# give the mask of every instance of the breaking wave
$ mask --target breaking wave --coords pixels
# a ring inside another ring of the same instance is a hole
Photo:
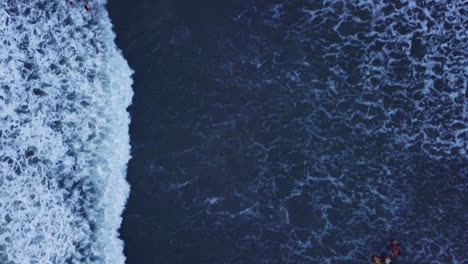
[[[121,216],[129,191],[129,186],[125,179],[127,163],[130,157],[128,126],[130,119],[126,108],[130,105],[132,96],[131,70],[114,43],[115,36],[103,0],[92,2],[93,11],[88,12],[77,4],[72,8],[66,1],[32,0],[0,1],[0,263],[124,263],[123,243],[118,237]]]

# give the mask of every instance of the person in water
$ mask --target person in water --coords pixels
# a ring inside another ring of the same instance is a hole
[[[384,264],[392,264],[392,260],[391,260],[390,256],[386,255],[383,259],[384,259]]]
[[[93,8],[89,5],[87,4],[84,6],[85,10],[89,12],[93,10]]]
[[[376,255],[373,255],[371,258],[372,262],[373,260],[375,264],[382,264],[382,259]]]
[[[393,255],[397,257],[400,255],[400,247],[399,243],[395,240],[392,240],[390,241]]]
[[[383,257],[378,257],[377,255],[373,255],[371,258],[372,261],[376,264],[392,264],[392,261],[390,256],[386,255]]]
[[[91,5],[85,4],[84,7],[85,10],[89,12],[93,10],[93,7]],[[68,1],[68,6],[73,8],[74,6],[74,2],[72,1]]]

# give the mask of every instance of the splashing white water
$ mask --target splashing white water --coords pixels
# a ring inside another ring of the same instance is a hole
[[[90,13],[77,3],[72,8],[64,1],[0,1],[0,263],[124,263],[123,246],[117,231],[121,222],[121,214],[130,189],[125,179],[127,163],[130,157],[128,127],[130,119],[126,109],[131,102],[132,90],[131,70],[114,43],[115,36],[104,5],[105,1],[89,1],[93,8]]]

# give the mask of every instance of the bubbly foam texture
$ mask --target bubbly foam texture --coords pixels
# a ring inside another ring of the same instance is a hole
[[[126,108],[131,103],[132,89],[131,71],[113,41],[115,37],[103,1],[89,1],[95,10],[88,12],[80,6],[70,8],[65,1],[23,1],[0,1],[0,263],[111,263],[124,263],[123,246],[117,231],[121,222],[121,214],[130,189],[125,179],[127,163],[130,157],[128,128],[129,118]]]
[[[373,254],[387,252],[388,238],[393,237],[403,241],[406,253],[398,260],[402,263],[463,263],[464,241],[462,227],[467,218],[460,214],[466,185],[463,180],[467,172],[466,131],[466,31],[463,26],[467,10],[460,1],[406,1],[402,0],[336,1],[311,1],[280,1],[263,9],[252,8],[239,14],[232,20],[267,32],[250,37],[263,47],[268,47],[268,52],[254,49],[260,59],[251,60],[254,81],[241,79],[240,84],[260,83],[255,89],[272,86],[284,92],[280,107],[291,109],[295,117],[288,119],[284,139],[279,132],[271,142],[250,144],[248,151],[258,156],[262,173],[279,174],[275,179],[255,186],[259,191],[274,190],[268,198],[281,204],[278,214],[284,225],[273,223],[261,213],[246,214],[258,218],[264,230],[288,235],[280,245],[273,244],[272,253],[280,248],[283,263],[357,263]],[[260,231],[246,238],[245,244],[257,243],[266,248],[265,235]],[[247,67],[242,57],[226,64],[226,72]],[[223,199],[218,199],[216,204],[210,205],[210,213],[223,215]],[[264,122],[265,131],[283,131],[277,124]],[[284,159],[285,148],[297,156],[288,161]],[[289,137],[294,129],[306,134],[298,133],[297,142]],[[308,160],[303,165],[298,161],[304,152]],[[230,213],[229,218],[240,217],[239,213]],[[276,102],[267,102],[272,110]],[[275,40],[275,32],[280,32]]]

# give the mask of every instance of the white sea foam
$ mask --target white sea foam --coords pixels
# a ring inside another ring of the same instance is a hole
[[[229,55],[221,59],[227,80],[233,76],[240,79],[232,82],[241,87],[247,83],[261,92],[265,82],[271,93],[283,88],[282,93],[267,101],[267,110],[279,105],[294,112],[293,118],[283,118],[274,110],[268,111],[268,124],[287,122],[287,132],[278,142],[256,143],[268,137],[255,138],[247,151],[252,153],[261,171],[259,184],[253,185],[253,198],[258,196],[269,205],[281,201],[277,214],[283,226],[258,216],[261,231],[249,236],[242,244],[256,243],[264,250],[266,244],[263,229],[290,236],[273,249],[282,248],[280,255],[283,263],[356,263],[369,260],[369,256],[388,250],[375,247],[392,236],[401,241],[406,253],[397,260],[401,263],[463,263],[464,244],[461,227],[465,221],[458,213],[462,209],[463,186],[459,187],[466,172],[466,100],[465,31],[462,25],[466,10],[461,1],[414,1],[410,0],[388,1],[278,1],[258,18],[261,8],[244,11],[232,20],[256,31],[245,34],[258,42],[251,46],[233,41],[232,47],[241,47],[257,57],[268,58],[267,63],[252,76],[242,72],[232,74],[232,68],[245,68],[246,57]],[[283,131],[273,125],[264,126],[265,131],[279,137]],[[209,212],[220,216],[226,211],[222,201]],[[308,159],[303,166],[298,161],[301,156],[297,152],[305,153]],[[298,131],[297,141],[291,137],[296,129],[306,130],[307,136]],[[341,124],[344,129],[337,133],[330,133]],[[275,41],[271,32],[277,32],[280,41]],[[255,57],[249,64],[258,64]],[[269,187],[275,195],[268,196]],[[290,149],[279,145],[295,146]],[[297,169],[304,167],[304,173]]]
[[[89,1],[95,10],[88,12],[81,6],[69,7],[65,1],[9,0],[0,2],[0,263],[17,264],[38,263],[124,263],[123,246],[117,231],[121,223],[121,214],[128,196],[129,187],[125,179],[127,163],[130,157],[128,128],[129,116],[126,110],[132,99],[132,72],[114,43],[114,33],[104,5],[106,1]]]

